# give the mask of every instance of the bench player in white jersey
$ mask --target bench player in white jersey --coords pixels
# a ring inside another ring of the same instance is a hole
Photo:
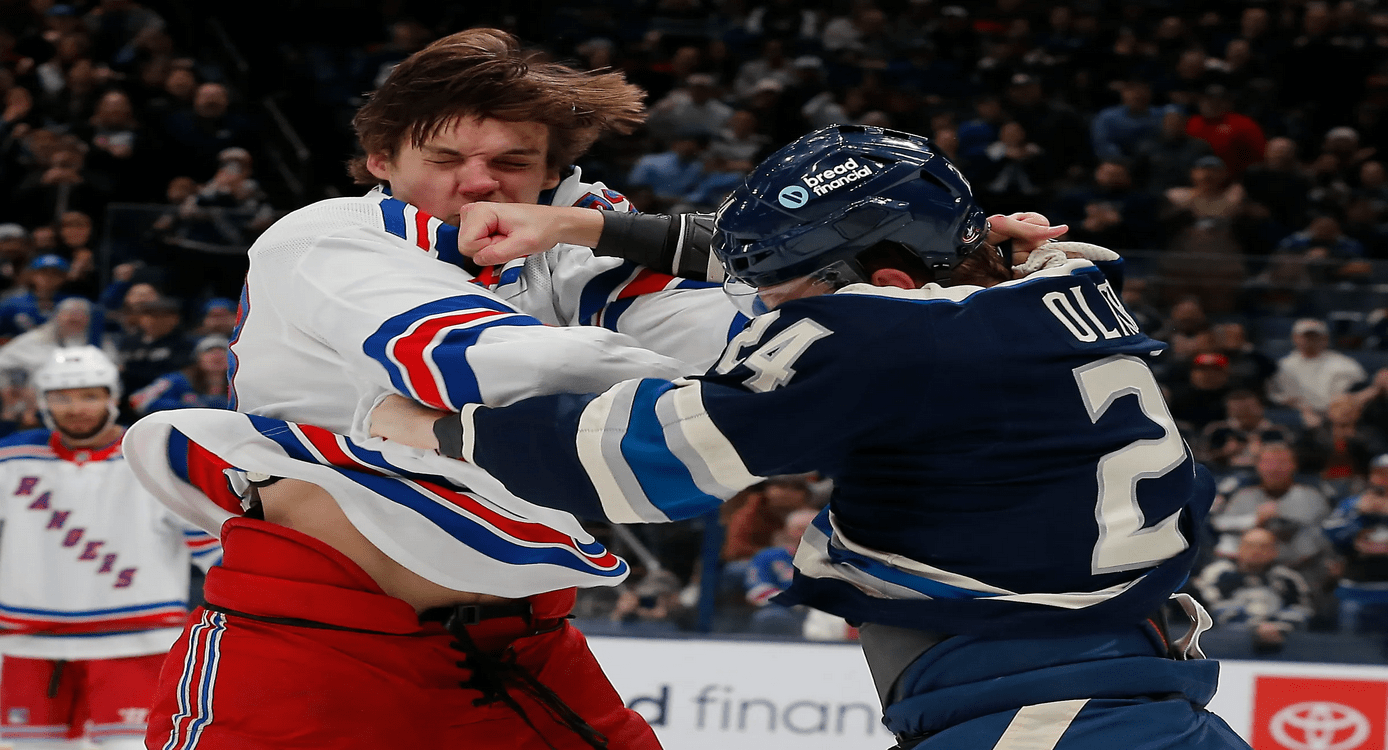
[[[453,218],[467,203],[560,201],[599,208],[624,208],[622,196],[563,170],[604,128],[628,129],[641,120],[641,92],[614,74],[589,74],[526,59],[512,38],[492,30],[470,30],[440,40],[399,65],[354,120],[365,155],[352,166],[358,178],[381,184],[365,197],[326,200],[292,213],[267,230],[254,245],[232,353],[232,397],[237,410],[148,420],[130,433],[145,480],[186,518],[222,534],[227,560],[206,582],[206,602],[171,653],[146,738],[149,748],[216,748],[659,747],[648,725],[623,704],[592,658],[581,635],[565,623],[576,586],[615,585],[628,567],[594,541],[571,515],[524,503],[480,473],[423,453],[410,466],[390,465],[318,428],[281,429],[283,418],[349,433],[359,403],[393,391],[444,410],[564,390],[603,388],[626,377],[671,376],[709,364],[742,320],[718,289],[665,276],[570,246],[498,268],[470,267],[457,252]]]
[[[119,394],[118,369],[98,348],[87,346],[58,349],[54,360],[35,373],[39,407],[48,428],[21,432],[0,441],[0,622],[0,739],[20,750],[51,750],[80,747],[85,736],[105,750],[130,750],[143,747],[145,723],[162,660],[187,620],[191,560],[205,570],[221,558],[218,540],[182,521],[141,487],[121,455],[122,428],[114,422]]]

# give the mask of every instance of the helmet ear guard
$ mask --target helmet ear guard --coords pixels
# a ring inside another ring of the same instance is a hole
[[[728,276],[753,287],[772,286],[841,262],[851,265],[861,252],[883,241],[896,242],[921,259],[939,283],[947,283],[951,270],[984,241],[988,226],[982,210],[974,204],[970,186],[959,171],[923,137],[886,129],[860,126],[831,126],[802,137],[766,159],[723,204],[716,216],[713,249]]]

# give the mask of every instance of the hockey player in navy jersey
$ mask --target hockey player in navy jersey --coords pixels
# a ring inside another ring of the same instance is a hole
[[[1197,638],[1209,619],[1192,600],[1180,599],[1191,623],[1168,630],[1159,613],[1191,571],[1195,536],[1214,498],[1210,479],[1181,439],[1147,363],[1164,345],[1144,335],[1119,300],[1120,260],[1110,251],[1067,243],[1039,249],[1015,272],[986,238],[988,227],[961,174],[919,137],[871,128],[843,127],[820,130],[779,151],[756,169],[719,210],[713,248],[731,283],[762,310],[703,377],[630,380],[599,394],[537,397],[499,408],[471,406],[443,417],[390,401],[375,412],[374,433],[465,459],[499,479],[514,493],[588,517],[627,523],[667,521],[701,514],[766,476],[818,470],[836,479],[833,500],[807,532],[795,557],[796,579],[778,601],[815,607],[860,624],[863,646],[898,747],[1093,750],[1131,744],[1147,748],[1246,748],[1224,722],[1202,708],[1215,692],[1218,664],[1201,658]]]

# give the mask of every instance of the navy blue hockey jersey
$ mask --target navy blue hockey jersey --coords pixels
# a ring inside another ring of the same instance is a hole
[[[701,514],[764,476],[817,470],[836,480],[831,504],[807,533],[796,556],[797,578],[779,601],[808,604],[856,622],[872,622],[958,633],[1108,627],[1145,618],[1182,584],[1192,564],[1194,535],[1213,499],[1213,486],[1180,437],[1146,361],[1164,346],[1141,332],[1100,270],[1089,261],[1075,260],[999,286],[905,290],[855,285],[828,296],[793,301],[753,320],[706,375],[685,380],[629,380],[600,395],[542,396],[501,408],[469,407],[464,410],[465,457],[497,477],[519,496],[588,517],[623,522],[667,521]]]

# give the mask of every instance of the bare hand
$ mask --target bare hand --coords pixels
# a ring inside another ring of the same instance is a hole
[[[449,413],[431,409],[397,395],[389,395],[371,413],[370,436],[383,438],[424,450],[438,450],[438,444],[433,432],[433,422]]]
[[[597,244],[603,225],[601,214],[592,209],[525,204],[480,202],[463,206],[458,214],[459,250],[482,266],[501,264],[514,259],[549,250],[561,242],[591,247]]]
[[[1064,235],[1068,230],[1068,225],[1051,226],[1049,220],[1043,215],[1033,212],[1022,212],[1008,215],[995,215],[988,217],[990,229],[987,241],[995,245],[1010,238],[1013,242],[1013,250],[1012,265],[1025,263],[1031,252],[1053,239]]]
[[[1276,501],[1265,501],[1258,506],[1255,514],[1256,524],[1260,526],[1266,523],[1273,518],[1278,516],[1279,507]]]

